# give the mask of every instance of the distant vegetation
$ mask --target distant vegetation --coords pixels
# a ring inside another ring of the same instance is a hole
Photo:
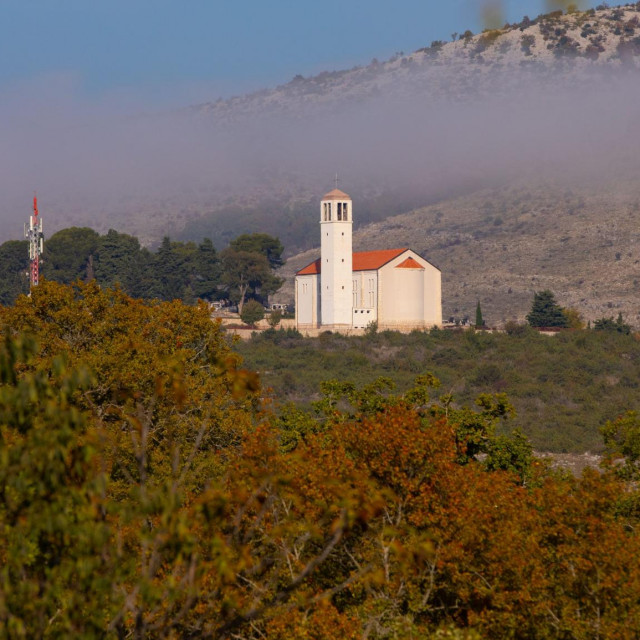
[[[241,308],[247,298],[266,303],[270,294],[278,290],[283,281],[274,274],[275,269],[283,264],[282,256],[283,248],[278,239],[266,234],[247,234],[236,237],[223,251],[217,252],[211,240],[206,238],[199,243],[171,241],[169,237],[164,238],[159,248],[154,252],[142,247],[136,237],[111,230],[102,236],[90,228],[73,227],[59,231],[46,240],[41,273],[44,278],[64,284],[95,279],[98,284],[109,287],[117,285],[127,294],[137,298],[167,300],[180,299],[189,304],[195,303],[197,299],[212,301],[226,298]],[[0,304],[12,304],[18,295],[28,293],[28,279],[29,261],[26,241],[10,241],[0,245]]]
[[[620,331],[613,320],[600,330],[567,330],[553,337],[542,335],[525,325],[509,325],[507,335],[470,331],[435,331],[405,335],[392,332],[371,333],[363,338],[325,334],[316,339],[305,339],[293,331],[268,331],[236,346],[248,365],[259,372],[266,387],[270,387],[279,404],[290,402],[306,408],[319,398],[321,383],[329,379],[348,380],[359,386],[370,383],[380,376],[389,378],[401,393],[409,388],[416,375],[431,372],[443,383],[438,393],[453,393],[459,403],[470,403],[478,393],[506,392],[518,415],[512,424],[521,426],[537,449],[559,452],[578,452],[602,450],[602,441],[597,428],[628,410],[640,410],[640,355],[637,338]]]
[[[185,228],[179,233],[179,238],[186,239],[205,236],[211,238],[216,248],[222,248],[238,235],[260,230],[273,232],[274,224],[277,224],[278,236],[287,250],[288,255],[315,247],[318,241],[318,198],[323,194],[319,194],[311,199],[295,200],[286,204],[281,201],[263,199],[258,206],[233,206],[222,207],[186,224]],[[414,189],[401,189],[384,190],[381,194],[360,193],[357,189],[349,194],[357,201],[357,211],[354,216],[354,221],[357,227],[385,219],[391,216],[404,213],[438,200],[442,196],[451,194],[437,193],[426,196]]]

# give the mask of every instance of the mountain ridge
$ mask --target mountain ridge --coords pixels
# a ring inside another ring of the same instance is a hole
[[[492,72],[509,70],[557,73],[558,66],[570,63],[572,73],[608,70],[612,67],[640,67],[640,2],[614,7],[603,5],[586,11],[554,12],[543,14],[532,20],[526,17],[520,22],[497,29],[488,29],[474,36],[469,30],[451,42],[437,41],[408,55],[399,53],[383,63],[374,59],[370,64],[332,72],[326,71],[307,77],[298,74],[288,83],[244,95],[201,104],[190,108],[191,112],[223,119],[235,119],[257,112],[285,111],[291,113],[304,107],[363,99],[397,86],[408,78],[421,87],[432,82],[430,89],[434,94],[449,95],[465,94],[477,74],[487,75]],[[457,77],[455,81],[451,81],[452,70]]]

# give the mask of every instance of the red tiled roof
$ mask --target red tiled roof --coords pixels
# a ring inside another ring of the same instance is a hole
[[[353,254],[353,271],[358,271],[379,269],[384,265],[409,249],[405,248],[401,248],[399,249],[394,249],[374,251],[360,252]]]
[[[411,257],[409,257],[400,264],[396,266],[396,268],[415,269],[424,269],[416,260]]]
[[[354,271],[375,270],[380,268],[409,249],[402,248],[395,249],[361,252],[354,252],[352,255],[353,264],[352,269]],[[308,275],[319,274],[321,271],[321,261],[318,259],[297,272],[297,275]]]
[[[321,259],[316,260],[297,272],[296,275],[311,275],[320,273],[320,267]]]

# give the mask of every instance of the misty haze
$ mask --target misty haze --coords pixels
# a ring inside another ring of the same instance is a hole
[[[471,70],[438,68],[438,83],[409,75],[376,91],[366,84],[351,90],[350,100],[342,99],[335,89],[326,103],[297,103],[283,94],[281,108],[262,109],[258,101],[236,115],[232,105],[223,119],[194,109],[149,115],[143,104],[127,114],[121,106],[92,104],[76,98],[69,84],[52,82],[47,89],[47,101],[34,100],[35,89],[4,97],[0,110],[1,134],[1,240],[19,237],[27,206],[24,195],[37,188],[47,212],[48,233],[73,224],[138,233],[145,243],[157,243],[163,235],[179,234],[188,221],[214,212],[225,205],[259,206],[262,201],[278,201],[283,209],[297,200],[311,199],[332,184],[335,173],[354,195],[371,196],[391,190],[418,196],[428,203],[484,187],[525,180],[533,184],[550,179],[565,179],[572,184],[632,177],[638,173],[637,141],[639,89],[635,72],[594,70],[583,73],[579,80],[550,78],[548,73],[530,71],[523,75],[507,68],[475,79]],[[308,244],[310,238],[290,238],[288,252]],[[401,208],[391,209],[388,216],[406,212]]]

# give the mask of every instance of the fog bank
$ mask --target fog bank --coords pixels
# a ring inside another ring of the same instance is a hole
[[[178,230],[185,220],[230,202],[259,204],[260,200],[318,195],[331,188],[337,171],[342,189],[373,192],[400,188],[417,189],[426,194],[448,190],[454,193],[475,186],[519,180],[562,179],[573,181],[632,176],[639,172],[640,90],[637,74],[593,75],[571,83],[528,75],[526,79],[506,74],[493,78],[490,92],[472,85],[465,96],[435,95],[429,88],[389,86],[387,91],[366,92],[356,101],[336,101],[318,109],[313,103],[280,112],[251,112],[221,121],[187,110],[165,113],[123,95],[96,103],[81,99],[68,78],[52,78],[35,86],[15,87],[0,93],[0,241],[21,237],[23,222],[27,220],[33,191],[37,190],[47,233],[74,223],[137,232],[149,223],[147,239]]]

